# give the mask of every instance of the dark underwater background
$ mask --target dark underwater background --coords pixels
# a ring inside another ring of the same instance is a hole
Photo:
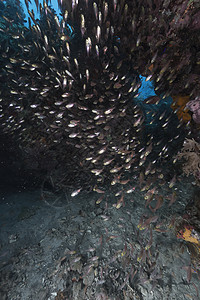
[[[146,300],[199,299],[200,281],[200,206],[199,193],[200,171],[200,146],[199,142],[200,106],[199,90],[200,78],[199,60],[200,6],[198,1],[120,0],[105,1],[97,0],[30,1],[0,0],[0,207],[0,298],[12,300],[41,299],[69,300],[80,299],[135,299]]]

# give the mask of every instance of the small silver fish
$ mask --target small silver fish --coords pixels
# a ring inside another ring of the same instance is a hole
[[[80,188],[76,190],[71,193],[71,197],[73,197],[79,194],[81,190],[81,188]]]

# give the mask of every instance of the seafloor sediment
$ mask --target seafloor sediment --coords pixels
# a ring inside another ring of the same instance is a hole
[[[64,299],[73,300],[78,299],[139,299],[143,300],[156,299],[176,300],[187,299],[198,299],[196,288],[199,288],[199,279],[193,269],[192,276],[188,279],[188,269],[191,265],[191,259],[186,246],[183,241],[177,239],[173,227],[169,228],[170,221],[173,216],[177,219],[182,215],[186,204],[195,191],[195,187],[191,188],[191,178],[183,178],[176,185],[177,199],[175,203],[169,207],[169,200],[165,200],[163,206],[154,214],[159,216],[157,224],[163,223],[159,228],[165,232],[160,232],[152,229],[153,238],[151,248],[151,257],[140,257],[141,249],[148,244],[150,237],[145,235],[145,230],[139,230],[137,226],[143,214],[151,215],[149,208],[144,209],[144,196],[137,187],[134,192],[126,196],[125,205],[118,209],[112,205],[117,201],[114,195],[114,188],[107,192],[107,200],[96,205],[97,195],[93,192],[83,192],[73,198],[68,194],[58,197],[53,207],[56,195],[46,194],[45,203],[41,198],[40,190],[7,193],[1,193],[0,218],[1,225],[0,242],[1,246],[0,253],[0,296],[2,300],[52,299],[59,300]],[[167,197],[168,188],[163,184],[162,189],[163,195]]]

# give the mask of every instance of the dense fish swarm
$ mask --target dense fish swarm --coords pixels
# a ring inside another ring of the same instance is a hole
[[[4,133],[9,133],[18,138],[20,145],[33,168],[44,169],[47,175],[53,177],[53,185],[59,189],[75,186],[79,188],[96,188],[106,182],[113,185],[120,182],[124,184],[127,172],[137,172],[141,167],[144,176],[155,172],[154,164],[163,157],[169,156],[170,144],[180,137],[179,126],[168,135],[170,121],[175,115],[163,112],[158,119],[163,136],[155,134],[145,129],[143,111],[133,100],[140,86],[138,71],[151,77],[149,67],[156,84],[156,90],[160,93],[165,91],[165,95],[172,93],[183,71],[189,74],[191,56],[187,56],[182,60],[178,50],[175,53],[174,59],[168,60],[171,53],[177,46],[173,40],[174,33],[172,29],[179,20],[174,21],[176,11],[172,7],[170,1],[143,1],[85,1],[66,2],[69,10],[65,10],[65,2],[59,2],[62,10],[61,21],[45,0],[43,6],[36,3],[41,15],[41,20],[35,20],[34,12],[29,10],[29,2],[25,1],[29,14],[29,29],[20,26],[16,27],[8,16],[3,16],[4,22],[1,32],[11,39],[1,46],[2,59],[1,81],[3,88],[1,92],[1,123]],[[193,9],[181,5],[179,9],[180,16],[187,14],[186,10]],[[161,145],[156,155],[152,155],[151,162],[147,158],[154,148]],[[196,87],[190,91],[192,95],[196,93]],[[176,53],[181,58],[177,65]],[[163,14],[158,13],[163,7]],[[69,32],[72,25],[73,33]]]
[[[110,235],[106,226],[106,238],[101,235],[94,247],[86,251],[92,253],[99,247],[101,257],[103,245],[117,238],[119,231],[123,241],[127,240],[122,251],[117,251],[99,271],[99,285],[111,285],[108,289],[112,293],[112,281],[116,284],[116,290],[121,292],[129,280],[133,287],[149,283],[151,292],[158,285],[165,285],[162,280],[166,262],[160,266],[158,260],[159,253],[158,246],[159,239],[153,240],[156,234],[165,233],[175,226],[176,216],[161,221],[156,211],[162,207],[164,216],[166,206],[163,205],[167,198],[169,207],[177,200],[177,174],[172,167],[173,155],[180,150],[190,124],[181,122],[166,100],[168,95],[178,97],[181,93],[198,102],[200,43],[198,36],[200,27],[199,16],[199,1],[142,0],[124,0],[102,1],[86,0],[58,1],[62,12],[59,18],[48,2],[43,1],[43,5],[34,0],[40,13],[40,20],[35,19],[34,12],[29,10],[29,0],[25,0],[29,15],[29,28],[23,27],[23,17],[16,10],[16,19],[5,12],[0,15],[1,62],[0,79],[1,88],[0,101],[0,126],[4,135],[11,138],[21,150],[26,167],[36,171],[42,179],[42,195],[45,200],[45,189],[51,189],[55,192],[64,191],[66,196],[74,197],[84,190],[93,190],[100,195],[94,204],[99,204],[105,199],[104,215],[100,215],[103,221],[109,221],[108,198],[111,203],[113,194],[117,199],[113,206],[117,209],[124,205],[129,193],[135,192],[135,197],[142,198],[145,207],[150,214],[141,215],[137,228],[131,228],[134,223],[130,222],[131,239],[124,234],[124,224],[117,228],[117,234]],[[139,75],[146,76],[146,81],[153,79],[157,95],[152,99],[157,103],[151,104],[152,98],[142,102],[137,100],[141,83]],[[86,268],[82,278],[86,278],[100,258],[96,253],[88,260],[71,249],[65,255],[71,255],[70,266],[84,262]],[[188,272],[187,283],[191,280],[192,268],[191,264],[187,268]],[[120,272],[112,277],[112,271],[118,268],[121,263]],[[53,195],[53,205],[60,198]],[[109,283],[105,282],[110,267]],[[175,160],[185,156],[184,150]],[[96,229],[94,221],[100,223],[95,217],[91,223]],[[138,187],[145,195],[138,196]],[[134,216],[132,211],[126,210],[127,215]],[[67,256],[64,256],[62,264],[66,262]],[[79,240],[74,247],[79,249]],[[192,158],[200,152],[190,154]],[[110,194],[109,186],[114,186]],[[132,203],[134,197],[128,197]],[[105,266],[106,273],[102,273]]]

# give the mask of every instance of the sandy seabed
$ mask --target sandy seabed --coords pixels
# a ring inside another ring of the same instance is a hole
[[[139,230],[137,226],[142,216],[146,214],[146,218],[153,215],[149,208],[145,208],[144,194],[137,187],[133,193],[125,195],[124,206],[118,209],[112,205],[116,203],[115,187],[106,192],[106,197],[97,205],[96,201],[101,195],[94,192],[82,192],[72,198],[69,193],[57,196],[47,192],[45,200],[41,198],[40,190],[5,192],[1,192],[0,215],[0,299],[19,300],[33,300],[37,299],[48,300],[114,299],[138,299],[142,300],[159,299],[167,300],[198,299],[198,291],[200,291],[200,281],[197,275],[193,270],[191,280],[188,280],[188,268],[191,264],[190,255],[184,242],[176,238],[174,231],[166,226],[161,226],[164,232],[158,232],[152,223],[152,242],[148,255],[144,256],[144,250],[150,241],[150,229]],[[169,200],[165,200],[163,206],[154,214],[159,216],[157,223],[170,222],[171,218],[183,215],[185,206],[193,194],[195,188],[191,184],[190,179],[183,177],[181,181],[176,183],[177,201],[169,208]],[[164,198],[169,190],[163,185],[162,189]]]

